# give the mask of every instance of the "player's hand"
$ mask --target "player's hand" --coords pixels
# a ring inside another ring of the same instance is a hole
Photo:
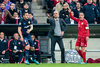
[[[90,40],[89,39],[89,37],[86,37],[86,41]]]
[[[29,33],[32,31],[28,30],[25,32]]]
[[[15,53],[17,53],[17,51],[12,51]]]
[[[71,9],[69,9],[68,11],[70,14],[71,10]]]
[[[6,51],[4,51],[6,50],[2,51],[2,54],[5,54]]]
[[[24,40],[22,36],[21,39],[22,43]]]
[[[61,34],[62,37],[64,35],[64,31],[62,31]]]

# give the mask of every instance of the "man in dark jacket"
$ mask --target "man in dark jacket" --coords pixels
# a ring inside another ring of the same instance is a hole
[[[51,28],[49,32],[49,36],[51,39],[51,51],[52,59],[53,63],[56,63],[55,54],[54,53],[56,42],[59,44],[61,51],[61,63],[64,63],[65,61],[64,53],[65,53],[64,47],[63,43],[62,38],[64,34],[64,32],[66,29],[66,23],[63,21],[65,20],[63,20],[59,18],[58,19],[59,15],[58,11],[54,11],[54,15],[53,13],[54,18],[48,18],[47,20],[47,24],[48,22],[51,26]],[[49,16],[48,15],[48,17],[49,17]]]
[[[80,3],[78,1],[76,4],[76,8],[72,10],[74,13],[74,17],[79,18],[79,13],[82,12],[82,8]]]
[[[35,35],[31,35],[31,37],[34,43],[35,51],[35,55],[37,55],[38,62],[41,63],[41,59],[40,50],[39,39],[38,41],[35,37]]]
[[[68,10],[68,6],[65,4],[64,3],[63,8],[60,12],[59,17],[60,15],[60,19],[61,17],[67,24],[70,23],[70,19]]]
[[[15,38],[10,40],[9,48],[11,52],[11,56],[13,60],[13,63],[17,62],[17,60],[15,56],[17,53],[19,57],[18,62],[19,63],[21,63],[23,60],[24,55],[23,57],[24,53],[23,51],[24,49],[23,43],[19,40],[19,36],[18,33],[15,33],[13,37]]]
[[[97,12],[96,5],[91,1],[93,0],[87,0],[87,3],[85,5],[84,4],[83,11],[85,15],[85,17],[89,24],[97,24],[96,19],[98,15],[98,10]]]
[[[8,46],[8,42],[4,37],[4,33],[2,31],[0,34],[0,55],[5,55],[5,59],[8,59],[9,57]]]

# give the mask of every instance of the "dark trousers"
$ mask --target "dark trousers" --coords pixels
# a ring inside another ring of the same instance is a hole
[[[41,54],[39,50],[38,51],[34,51],[34,55],[35,54],[37,58],[36,58],[40,64],[41,62]]]
[[[56,62],[55,55],[54,53],[55,49],[56,42],[57,42],[60,48],[61,52],[61,63],[65,62],[65,58],[64,54],[65,52],[63,43],[62,38],[63,37],[57,36],[53,36],[55,37],[51,37],[51,51],[52,61],[55,62]]]
[[[16,53],[12,52],[11,55],[13,63],[17,62],[17,60],[15,56],[16,55],[18,55],[18,62],[21,63],[22,63],[24,55],[24,54],[25,53],[21,52]]]

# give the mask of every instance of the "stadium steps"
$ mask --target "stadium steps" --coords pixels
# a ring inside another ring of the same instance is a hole
[[[47,23],[46,22],[47,17],[46,14],[46,10],[42,9],[41,10],[42,6],[38,4],[40,1],[37,1],[37,3],[32,3],[32,8],[31,8],[33,13],[34,13],[35,18],[37,19],[39,24]]]

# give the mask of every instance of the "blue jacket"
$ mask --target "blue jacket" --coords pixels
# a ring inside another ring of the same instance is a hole
[[[93,24],[95,20],[96,17],[97,19],[98,12],[96,8],[96,5],[94,3],[90,4],[86,3],[83,8],[83,11],[85,15],[85,17],[89,24],[93,23],[91,24]]]

